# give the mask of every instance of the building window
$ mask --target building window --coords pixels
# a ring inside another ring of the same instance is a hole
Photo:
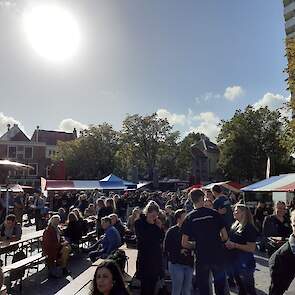
[[[47,166],[46,169],[46,178],[49,178],[50,174],[51,166]]]
[[[25,147],[25,159],[32,159],[33,157],[33,148],[31,147]]]
[[[20,145],[18,146],[17,147],[17,152],[23,152],[24,150],[24,146]]]
[[[30,176],[37,176],[38,174],[38,164],[34,163],[32,164],[28,164],[33,167],[33,169],[29,169],[28,174]]]
[[[17,157],[18,162],[19,161],[23,161],[24,158],[22,152],[20,155],[18,152]]]
[[[12,158],[15,159],[16,157],[16,146],[10,146],[8,150],[8,158]]]

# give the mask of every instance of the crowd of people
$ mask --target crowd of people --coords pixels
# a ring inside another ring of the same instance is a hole
[[[220,186],[216,185],[210,190],[193,189],[189,192],[128,192],[121,195],[113,193],[104,194],[96,190],[92,192],[73,192],[51,193],[45,198],[40,192],[32,195],[15,194],[9,203],[9,213],[6,217],[5,202],[0,203],[0,219],[3,223],[0,227],[0,239],[10,241],[20,239],[23,215],[27,213],[27,223],[23,226],[30,226],[34,218],[36,230],[44,229],[42,247],[47,259],[49,274],[53,277],[59,277],[69,273],[68,266],[69,255],[89,230],[89,220],[95,222],[97,237],[89,247],[83,249],[93,262],[102,257],[105,262],[97,269],[93,283],[93,294],[128,294],[128,290],[122,287],[120,270],[108,260],[109,256],[125,242],[132,243],[138,250],[136,269],[136,277],[141,283],[141,295],[153,295],[156,289],[162,286],[168,273],[172,283],[172,295],[188,295],[195,289],[199,290],[200,295],[212,294],[212,280],[216,295],[229,294],[230,288],[237,287],[240,295],[256,295],[254,278],[255,266],[254,254],[257,245],[259,250],[266,251],[270,257],[271,282],[270,295],[281,295],[287,290],[295,275],[295,268],[288,270],[283,262],[287,259],[294,260],[295,246],[294,227],[295,223],[294,202],[287,205],[283,202],[278,202],[272,206],[260,201],[254,210],[247,207],[239,196],[234,195],[226,196]],[[109,293],[108,288],[121,289],[120,293]]]

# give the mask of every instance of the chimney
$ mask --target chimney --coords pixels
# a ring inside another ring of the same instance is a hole
[[[38,144],[39,140],[39,126],[37,126],[36,129],[36,141]]]
[[[77,131],[75,127],[73,130],[73,134],[75,139],[77,138]]]
[[[18,127],[18,124],[14,124],[14,127]]]
[[[9,131],[11,126],[10,124],[7,124],[7,131]]]

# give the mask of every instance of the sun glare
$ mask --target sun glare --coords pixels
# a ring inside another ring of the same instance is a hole
[[[52,5],[43,5],[34,7],[24,12],[23,19],[23,26],[29,42],[36,53],[50,61],[57,62],[64,61],[76,55],[80,44],[80,34],[77,22],[73,16],[68,11],[61,7]]]

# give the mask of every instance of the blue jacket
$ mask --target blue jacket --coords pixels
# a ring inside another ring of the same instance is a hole
[[[101,245],[102,247],[100,251],[99,251],[102,255],[106,257],[107,256],[113,251],[119,248],[121,244],[121,238],[119,233],[115,227],[114,226],[110,226],[106,231],[104,235],[102,236],[101,241]]]

